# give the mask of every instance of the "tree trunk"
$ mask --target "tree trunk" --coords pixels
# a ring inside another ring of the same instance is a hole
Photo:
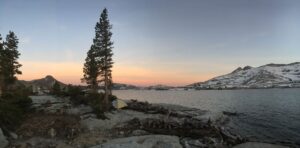
[[[108,75],[107,70],[106,68],[104,72],[105,74],[105,82],[104,80],[105,84],[105,94],[103,102],[104,100],[104,106],[103,107],[104,111],[107,111],[109,108],[109,103],[108,99],[109,93],[108,95],[109,91],[108,93],[108,86],[109,84],[108,79]],[[105,65],[107,65],[106,61],[105,60]]]
[[[109,80],[109,84],[108,87],[109,85],[108,89],[109,95],[112,95],[112,80]]]
[[[97,77],[93,79],[92,84],[92,89],[93,93],[98,93],[98,88]]]

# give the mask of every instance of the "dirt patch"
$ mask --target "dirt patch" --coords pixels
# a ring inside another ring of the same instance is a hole
[[[80,131],[80,122],[79,124],[80,119],[78,116],[70,115],[47,114],[40,114],[36,113],[34,114],[30,114],[23,123],[17,131],[17,133],[25,138],[29,138],[34,136],[38,136],[48,138],[52,138],[57,137],[67,139],[72,139],[78,135]]]
[[[108,141],[111,138],[109,138],[103,135],[105,135],[105,134],[97,132],[85,132],[87,133],[82,133],[76,137],[76,138],[72,140],[72,145],[84,147],[89,147],[103,143]]]

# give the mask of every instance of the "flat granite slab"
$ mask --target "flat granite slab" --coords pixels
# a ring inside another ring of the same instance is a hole
[[[235,146],[232,148],[288,148],[290,147],[278,145],[265,143],[255,142],[245,142],[247,143],[243,143]]]
[[[99,145],[91,147],[92,148],[182,148],[182,147],[179,142],[179,138],[175,136],[159,135],[148,135],[146,136],[136,136],[124,138],[120,138],[111,140],[106,143]]]

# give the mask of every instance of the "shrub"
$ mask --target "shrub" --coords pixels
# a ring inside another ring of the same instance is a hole
[[[102,93],[90,92],[85,94],[80,86],[75,86],[69,85],[67,88],[67,89],[64,94],[65,96],[69,96],[71,101],[73,105],[78,105],[83,104],[91,106],[93,108],[93,112],[97,115],[98,118],[105,118],[104,114],[103,113],[103,104],[104,94]],[[118,97],[111,95],[109,98],[110,103]]]
[[[103,105],[102,101],[103,103],[104,94],[102,93],[90,93],[86,95],[86,101],[88,102],[88,106],[89,104],[93,109],[94,113],[96,114],[98,118],[104,118],[103,109]]]
[[[0,127],[1,127],[5,130],[12,130],[20,124],[24,116],[29,110],[30,112],[32,100],[28,97],[29,91],[25,88],[18,88],[20,89],[13,90],[3,93],[2,97],[0,99]]]
[[[86,95],[86,99],[88,103],[88,105],[90,105],[93,109],[94,113],[96,114],[98,118],[105,119],[107,118],[104,115],[103,105],[105,104],[103,104],[104,94],[102,93],[90,93]],[[116,99],[117,99],[117,97],[113,95],[112,95],[110,96],[109,97],[109,103],[111,104],[112,101]],[[111,106],[110,110],[114,109]]]
[[[2,100],[7,103],[13,105],[17,107],[23,112],[25,113],[25,112],[29,111],[31,107],[32,101],[28,96],[30,94],[27,89],[23,88],[25,89],[19,89],[7,92],[2,95]]]
[[[73,105],[78,105],[83,104],[87,105],[88,103],[84,95],[84,93],[80,87],[78,86],[74,86],[70,85],[67,87],[67,91],[65,91],[64,96],[68,96],[70,97],[70,101],[71,101]]]
[[[112,102],[113,102],[113,101],[118,99],[116,96],[112,95],[109,96],[109,101]]]
[[[13,104],[9,103],[6,101],[2,99],[0,102],[0,126],[4,131],[7,130],[12,130],[21,123],[21,120],[23,116],[22,111],[19,107]]]

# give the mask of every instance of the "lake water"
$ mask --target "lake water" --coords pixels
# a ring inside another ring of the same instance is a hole
[[[226,111],[242,113],[238,116],[232,116],[228,126],[231,130],[243,136],[253,140],[258,139],[266,141],[289,142],[300,144],[300,89],[250,89],[246,90],[211,90],[177,91],[173,90],[167,91],[143,90],[117,90],[112,93],[122,99],[136,99],[142,101],[147,101],[153,103],[163,103],[176,104],[210,111],[217,114]]]

